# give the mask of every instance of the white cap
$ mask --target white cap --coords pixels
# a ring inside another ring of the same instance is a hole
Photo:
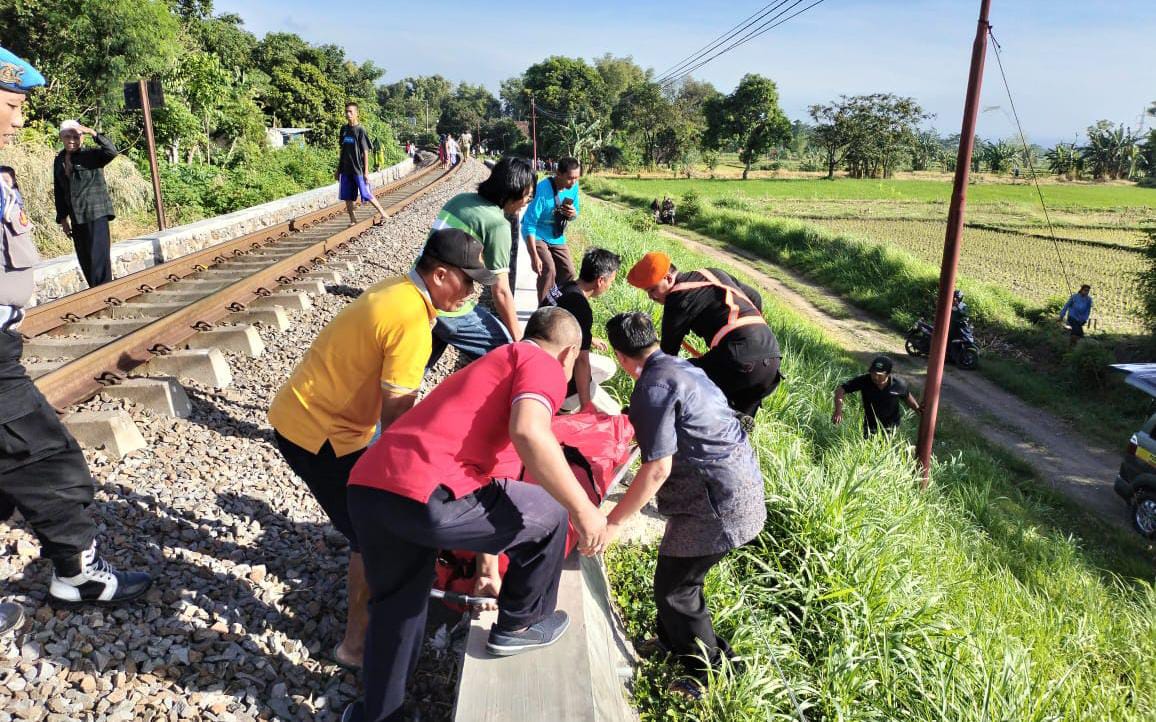
[[[63,133],[70,130],[75,131],[79,133],[81,125],[76,119],[70,119],[62,122],[59,128],[59,133]]]

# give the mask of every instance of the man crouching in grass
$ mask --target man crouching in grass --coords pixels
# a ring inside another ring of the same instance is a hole
[[[696,699],[701,696],[710,669],[721,665],[723,657],[734,657],[728,642],[715,633],[703,590],[706,574],[732,550],[752,540],[762,529],[766,518],[763,481],[753,449],[726,397],[704,372],[683,359],[661,352],[651,318],[643,312],[618,314],[607,323],[607,336],[619,364],[636,382],[630,399],[629,418],[635,429],[643,463],[625,495],[608,516],[607,534],[613,539],[624,522],[657,496],[658,511],[668,519],[660,546],[654,580],[654,593],[657,609],[657,638],[639,645],[640,654],[668,653],[676,656],[690,676],[672,683],[670,691]]]

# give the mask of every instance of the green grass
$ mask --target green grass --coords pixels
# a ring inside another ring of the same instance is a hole
[[[979,371],[1003,388],[1080,426],[1081,430],[1114,449],[1142,422],[1148,400],[1107,372],[1107,363],[1149,359],[1155,345],[1135,317],[1136,296],[1129,268],[1137,268],[1131,251],[1103,246],[1068,249],[1067,265],[1094,274],[1099,309],[1093,334],[1101,364],[1080,363],[1068,353],[1066,335],[1055,320],[1065,292],[1049,241],[984,229],[969,229],[965,238],[984,241],[966,248],[959,285],[966,293],[985,356]],[[800,204],[784,210],[783,203],[735,195],[734,188],[745,188],[754,183],[693,181],[704,186],[700,213],[681,217],[679,232],[691,231],[744,250],[801,274],[810,282],[879,317],[902,334],[917,317],[931,315],[938,286],[938,264],[932,257],[939,233],[922,227],[930,225],[926,203],[911,203],[910,222],[863,218],[862,201],[821,201],[824,214],[839,208],[848,219],[860,211],[858,220],[809,218],[802,220],[774,217],[777,211],[799,212]],[[586,188],[594,194],[644,207],[666,182],[591,179]],[[903,232],[882,237],[855,231],[848,224],[871,228],[896,224]],[[1116,186],[1103,188],[1084,186],[1067,191],[1127,190],[1156,195],[1156,191]],[[997,204],[988,216],[1023,211]],[[821,184],[838,194],[844,180]],[[1033,277],[1038,285],[1025,290],[1023,283]],[[1073,211],[1077,221],[1093,211]],[[927,184],[920,181],[895,181],[891,184]],[[895,215],[889,205],[885,215]],[[1050,258],[1040,244],[1052,251]]]
[[[717,627],[747,660],[744,670],[723,673],[701,704],[687,706],[663,692],[675,670],[661,663],[646,663],[636,676],[635,697],[645,720],[790,720],[793,713],[788,690],[803,702],[808,720],[1147,720],[1156,712],[1156,596],[1145,579],[1152,576],[1151,550],[1136,537],[1113,530],[1042,490],[1025,468],[986,446],[969,431],[946,419],[937,442],[933,487],[920,494],[904,438],[862,440],[854,417],[838,428],[830,425],[832,388],[858,369],[852,358],[798,316],[768,297],[766,313],[782,344],[787,382],[767,403],[752,441],[758,450],[766,484],[769,520],[757,541],[729,556],[706,581]],[[628,265],[649,248],[667,250],[685,268],[709,262],[659,235],[634,231],[618,211],[592,204],[575,227],[577,240],[619,251]],[[609,558],[615,594],[632,635],[653,634],[653,608],[650,591],[654,549],[617,546]],[[599,321],[625,309],[657,310],[642,294],[621,283],[595,304]],[[620,374],[616,381],[618,394],[628,394],[629,384]],[[908,418],[901,437],[914,431]]]
[[[785,179],[781,180],[756,179],[743,182],[731,179],[615,180],[631,191],[643,192],[653,198],[666,194],[677,198],[692,189],[709,199],[740,193],[750,198],[763,199],[856,200],[880,200],[948,203],[952,188],[951,184],[943,181],[844,179],[834,181]],[[1156,209],[1156,190],[1127,185],[1051,184],[1043,187],[1048,205],[1063,208],[1101,209],[1130,208]],[[1034,186],[1026,184],[991,183],[970,185],[968,189],[968,206],[1005,203],[1038,207],[1038,198]]]

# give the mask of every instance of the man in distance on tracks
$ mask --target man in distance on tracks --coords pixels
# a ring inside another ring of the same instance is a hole
[[[433,350],[426,366],[433,368],[449,344],[470,358],[475,359],[502,345],[519,339],[521,332],[511,283],[513,234],[512,221],[529,201],[533,190],[534,176],[528,161],[519,158],[505,157],[492,168],[489,177],[480,183],[475,193],[461,193],[447,201],[436,216],[433,229],[455,228],[470,234],[482,244],[485,265],[496,277],[490,288],[490,297],[495,313],[473,300],[456,311],[439,313],[435,327]]]
[[[476,593],[499,598],[498,618],[489,635],[486,649],[494,655],[511,655],[554,644],[568,628],[569,618],[556,605],[569,521],[575,526],[582,554],[603,552],[606,521],[573,474],[550,425],[561,404],[581,343],[581,331],[570,313],[555,307],[536,310],[526,325],[524,340],[500,347],[441,382],[421,403],[391,426],[360,460],[350,476],[349,511],[363,551],[370,592],[370,617],[363,674],[364,699],[349,708],[343,719],[397,722],[404,718],[403,705],[407,679],[420,653],[438,549],[458,549],[481,553]],[[512,445],[537,484],[490,478],[496,459]],[[510,561],[503,581],[498,581],[496,556],[504,552]]]
[[[842,383],[834,392],[834,410],[832,421],[836,426],[842,422],[844,397],[848,393],[861,393],[864,409],[863,435],[867,438],[882,429],[890,431],[898,427],[902,420],[901,401],[917,414],[921,414],[922,410],[905,380],[892,374],[893,362],[888,356],[877,356],[870,364],[868,372]]]
[[[347,624],[344,637],[333,652],[334,660],[349,667],[360,667],[367,622],[367,587],[359,544],[351,522],[346,502],[349,473],[370,443],[378,423],[384,431],[415,404],[432,346],[431,328],[439,310],[456,310],[474,291],[474,282],[492,283],[494,276],[483,264],[481,243],[457,228],[433,231],[415,267],[407,275],[387,279],[369,288],[325,326],[275,397],[268,414],[278,448],[292,470],[304,481],[336,528],[349,540]]]
[[[762,300],[758,292],[719,269],[712,268],[680,273],[666,253],[650,252],[637,262],[628,273],[628,282],[647,293],[650,299],[664,306],[660,346],[665,354],[677,356],[682,347],[696,357],[689,362],[700,368],[724,392],[732,409],[754,419],[763,400],[776,389],[781,379],[780,368],[781,354],[776,337],[762,315]],[[691,331],[708,343],[709,350],[701,355],[683,342]]]
[[[88,509],[94,499],[94,483],[79,445],[61,423],[56,412],[33,383],[21,363],[23,340],[18,328],[34,290],[33,267],[39,260],[32,236],[32,225],[24,213],[5,213],[15,198],[0,187],[0,521],[7,521],[17,508],[39,540],[42,554],[53,562],[54,572],[48,595],[52,601],[66,603],[117,603],[137,597],[147,590],[153,580],[145,573],[117,571],[96,554],[95,540],[97,529]],[[27,92],[44,84],[44,78],[28,63],[0,47],[0,149],[8,145],[23,124],[23,106]],[[0,608],[0,633],[20,624],[24,612],[19,604],[1,603]]]
[[[556,172],[537,184],[533,201],[527,209],[522,222],[522,230],[531,262],[531,266],[538,279],[537,286],[539,305],[549,305],[551,294],[556,294],[558,288],[574,280],[575,272],[565,233],[567,225],[577,217],[580,211],[580,186],[581,164],[576,158],[568,157],[558,161]]]
[[[651,319],[643,312],[618,314],[607,323],[607,336],[621,368],[636,381],[630,400],[629,415],[640,448],[642,464],[623,498],[608,515],[608,538],[613,539],[623,523],[656,497],[659,511],[667,518],[654,577],[654,597],[657,609],[657,638],[640,645],[640,653],[674,654],[691,676],[674,682],[671,691],[698,698],[711,670],[733,654],[728,643],[715,633],[702,587],[707,573],[732,550],[754,539],[762,529],[766,518],[763,481],[754,450],[722,391],[699,369],[686,360],[661,352]],[[705,647],[706,659],[701,656],[700,643]]]
[[[110,254],[110,221],[116,217],[104,175],[104,168],[118,156],[118,150],[109,138],[74,120],[65,120],[60,126],[59,135],[63,148],[54,160],[53,176],[56,219],[65,235],[72,240],[80,267],[90,288],[110,282],[113,278]],[[84,148],[84,136],[91,136],[96,144],[96,148]]]
[[[370,183],[369,161],[372,154],[372,144],[364,128],[359,121],[359,109],[357,103],[349,102],[344,109],[347,122],[340,130],[340,149],[336,178],[339,184],[339,200],[345,201],[351,227],[356,224],[354,204],[357,199],[372,204],[380,215],[383,222],[386,215],[384,210],[374,195]]]

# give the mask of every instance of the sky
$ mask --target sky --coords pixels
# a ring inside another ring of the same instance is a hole
[[[766,0],[662,0],[589,0],[562,2],[504,0],[494,3],[439,2],[327,3],[310,0],[214,0],[214,12],[236,12],[257,36],[273,31],[295,32],[311,42],[340,44],[355,61],[372,60],[387,71],[383,83],[411,76],[440,74],[455,82],[482,83],[497,94],[500,81],[553,54],[592,59],[605,53],[629,57],[661,74],[766,4]],[[763,74],[777,82],[782,108],[792,120],[807,120],[807,107],[846,95],[886,92],[913,97],[936,118],[928,123],[944,134],[958,132],[980,0],[824,0],[821,4],[697,70],[694,75],[729,93],[745,73]],[[1137,128],[1144,109],[1156,99],[1156,62],[1151,48],[1156,32],[1156,0],[993,0],[991,21],[1016,106],[1030,141],[1046,145],[1071,139],[1100,118]],[[1017,132],[994,56],[989,49],[978,134],[987,139],[1010,138]]]

